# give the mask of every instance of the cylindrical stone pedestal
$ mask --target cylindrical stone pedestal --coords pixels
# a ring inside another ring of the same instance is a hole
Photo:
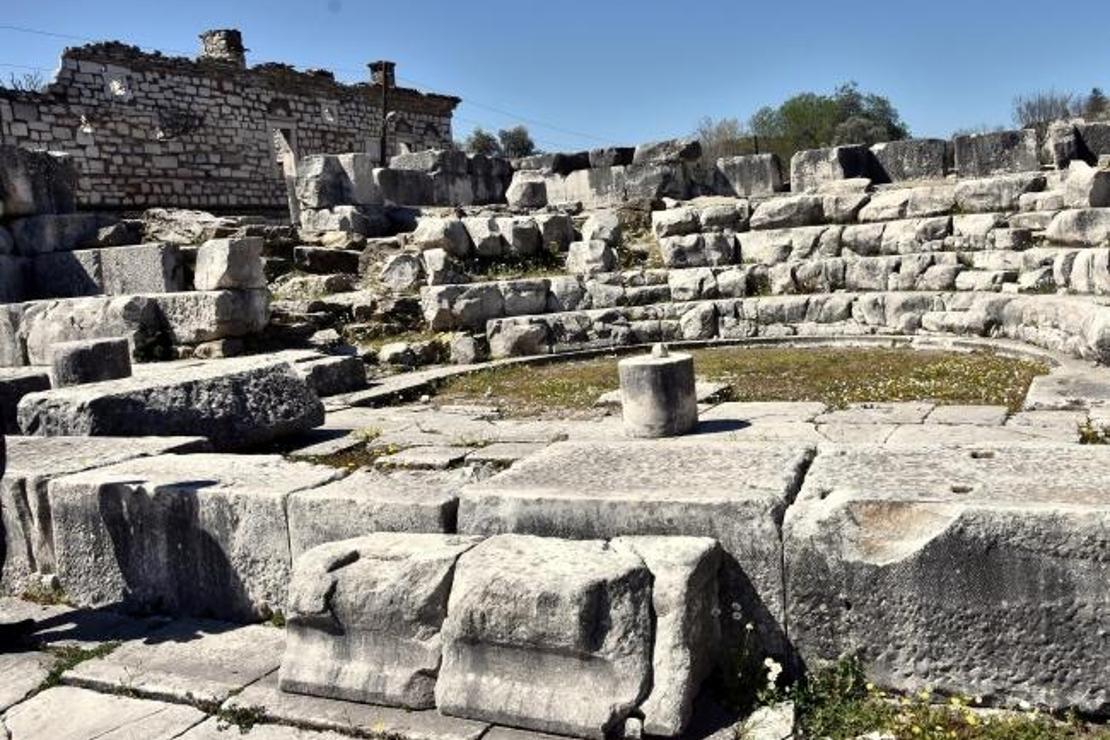
[[[689,354],[680,353],[670,354],[663,345],[656,345],[651,354],[621,360],[618,364],[620,380],[624,431],[627,437],[650,438],[682,435],[694,428],[698,421],[693,360]]]
[[[56,388],[128,377],[132,375],[129,341],[125,338],[107,338],[57,343],[52,346],[50,352],[52,385]]]

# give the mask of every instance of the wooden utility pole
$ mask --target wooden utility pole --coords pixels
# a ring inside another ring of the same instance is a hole
[[[377,83],[380,89],[381,112],[380,123],[380,139],[379,143],[380,163],[382,167],[388,167],[389,163],[388,150],[388,126],[389,104],[389,90],[395,83],[395,63],[387,60],[379,60],[368,65],[371,71],[372,81]]]

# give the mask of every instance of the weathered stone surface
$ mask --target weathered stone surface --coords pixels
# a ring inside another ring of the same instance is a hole
[[[693,438],[660,441],[625,441],[565,442],[552,445],[494,477],[463,489],[460,501],[458,528],[460,532],[486,535],[509,532],[581,539],[606,539],[623,535],[684,535],[717,538],[728,555],[724,568],[722,598],[739,604],[745,621],[752,621],[770,651],[784,651],[782,577],[778,531],[782,513],[800,485],[801,476],[813,455],[813,448],[799,444],[745,444],[734,441],[703,441]]]
[[[665,163],[675,163],[689,161],[694,161],[700,158],[702,151],[700,143],[694,138],[665,140],[638,145],[635,149],[632,164]]]
[[[149,634],[147,639],[129,640],[105,656],[84,662],[66,671],[63,677],[68,684],[101,691],[188,704],[219,704],[235,693],[278,668],[285,640],[283,632],[267,625],[238,626],[222,622],[186,619],[177,620]]]
[[[489,728],[488,724],[444,716],[434,711],[416,711],[343,701],[280,691],[276,674],[271,674],[228,700],[223,707],[230,709],[261,711],[262,718],[292,724],[298,727],[344,732],[346,736],[363,732],[370,727],[378,735],[407,740],[479,740]],[[298,740],[317,740],[312,736]]]
[[[31,150],[14,146],[0,146],[0,215],[10,218],[40,214],[65,213],[75,210],[75,192],[77,184],[77,170],[72,158],[65,155]]]
[[[511,207],[518,208],[541,208],[547,205],[547,188],[543,178],[532,176],[527,172],[523,171],[514,174],[512,182],[506,192],[506,200]]]
[[[4,675],[4,681],[0,683],[0,713],[23,700],[40,686],[46,678],[55,660],[53,656],[45,652],[28,651],[26,652],[8,652],[0,653],[0,675]],[[4,729],[0,721],[0,733]]]
[[[861,145],[848,145],[819,149],[797,151],[792,157],[790,164],[790,181],[792,193],[814,192],[821,184],[830,181],[861,177],[876,180],[881,173],[870,149]]]
[[[181,736],[185,731],[204,720],[205,714],[194,707],[115,695],[108,695],[74,687],[58,685],[9,710],[4,716],[3,723],[14,740],[89,740],[93,738],[142,738],[146,740],[172,740]]]
[[[129,343],[124,337],[70,342],[61,342],[50,346],[52,386],[56,388],[128,377],[132,374]]]
[[[323,545],[308,551],[297,559],[290,588],[286,652],[281,664],[280,683],[282,690],[331,698],[419,709],[435,707],[436,676],[441,660],[441,631],[448,608],[448,598],[456,572],[456,559],[478,542],[478,538],[431,534],[380,533]]]
[[[591,168],[623,166],[632,164],[635,152],[635,147],[609,147],[591,150],[589,154],[589,164]]]
[[[1038,156],[1036,131],[1032,129],[1017,130],[958,136],[953,139],[955,166],[962,178],[987,176],[1005,173],[1012,173],[1038,170],[1040,165]]]
[[[611,544],[615,549],[627,548],[644,561],[653,577],[652,599],[655,622],[653,654],[653,683],[651,693],[639,708],[644,715],[644,732],[651,735],[674,736],[683,731],[691,718],[694,701],[702,683],[712,670],[720,647],[720,624],[718,618],[717,576],[721,558],[720,546],[708,537],[617,537]]]
[[[196,290],[203,291],[227,289],[257,289],[266,287],[266,280],[263,271],[262,254],[264,243],[262,239],[257,237],[210,240],[201,245],[197,251],[194,281]]]
[[[422,291],[421,302],[424,317],[430,328],[437,331],[461,328],[477,331],[485,331],[487,321],[504,315],[504,298],[496,283],[475,283],[467,285],[455,285],[433,286]]]
[[[573,242],[569,245],[566,263],[567,272],[576,275],[589,275],[612,271],[616,265],[616,256],[611,246],[606,242],[599,240],[579,241]]]
[[[782,169],[781,162],[775,153],[724,157],[717,160],[716,169],[727,183],[731,194],[739,196],[768,195],[783,190]]]
[[[317,545],[343,540],[373,532],[399,532],[442,533],[454,530],[458,500],[457,493],[462,484],[460,480],[446,475],[396,473],[386,474],[369,471],[359,471],[335,483],[295,493],[288,500],[288,511],[290,545],[294,559]]]
[[[776,197],[765,201],[757,206],[751,217],[750,225],[752,229],[772,229],[815,225],[821,223],[824,218],[822,198],[817,196],[797,195]]]
[[[41,368],[8,368],[0,367],[0,434],[20,434],[17,416],[18,403],[22,397],[30,393],[49,389],[51,386],[49,374]]]
[[[39,573],[54,573],[53,526],[46,486],[52,478],[121,462],[140,456],[205,451],[210,447],[204,438],[156,437],[117,439],[65,437],[45,438],[13,436],[7,439],[7,469],[0,486],[0,514],[3,518],[4,548],[6,559],[0,572],[0,592],[20,594],[30,586]]]
[[[387,258],[378,275],[378,279],[393,292],[402,293],[415,290],[426,280],[425,262],[419,253],[403,252]],[[446,251],[438,248],[424,252],[425,255],[435,253],[446,255]]]
[[[434,694],[440,712],[543,731],[599,738],[617,727],[647,695],[651,686],[651,575],[639,557],[597,541],[576,541],[519,535],[502,535],[486,540],[459,557],[443,630],[443,662]]]
[[[956,205],[964,214],[972,214],[995,211],[1009,211],[1018,210],[1020,196],[1026,193],[1040,191],[1045,187],[1045,177],[1037,172],[995,176],[977,179],[960,180],[955,188]]]
[[[18,324],[17,334],[26,350],[26,363],[34,365],[49,365],[49,348],[57,342],[110,337],[126,337],[131,344],[133,354],[142,354],[158,342],[163,330],[158,307],[152,296],[91,297],[29,302],[23,305]]]
[[[142,218],[144,238],[149,241],[166,242],[180,244],[199,244],[210,239],[230,236],[238,226],[234,219],[219,216],[203,211],[173,208],[151,208],[143,212]]]
[[[167,435],[208,437],[218,449],[242,448],[263,443],[284,435],[306,430],[323,423],[323,407],[315,393],[287,363],[254,358],[240,358],[195,364],[167,365],[135,376],[91,385],[56,389],[27,395],[20,401],[19,420],[25,434],[48,436],[72,435],[103,436]]]
[[[158,294],[135,298],[148,298],[154,303],[160,322],[159,328],[172,344],[194,344],[231,337],[240,337],[260,332],[267,326],[270,316],[270,294],[268,290],[223,290],[219,291],[198,291]],[[103,332],[92,336],[107,336],[107,326]],[[117,331],[115,335],[124,334]]]
[[[496,219],[497,227],[504,239],[507,256],[520,258],[533,256],[539,251],[542,245],[542,237],[536,224],[530,217],[504,217]]]
[[[472,247],[471,235],[467,233],[472,219],[462,220],[454,218],[421,217],[418,222],[416,230],[409,237],[411,244],[419,250],[442,249],[455,258],[465,258],[470,254]],[[475,237],[474,241],[475,245],[479,240]]]
[[[1092,167],[1080,160],[1076,160],[1069,167],[1067,176],[1064,183],[1064,205],[1068,208],[1098,208],[1110,206],[1110,170]]]
[[[884,142],[873,145],[871,151],[889,182],[896,182],[923,179],[942,179],[947,173],[948,141],[940,139],[906,139],[898,141]]]
[[[697,233],[700,229],[699,213],[694,207],[684,207],[655,211],[651,215],[653,233],[658,238],[681,236]]]
[[[32,216],[18,219],[10,223],[10,230],[14,240],[16,253],[23,256],[30,256],[52,252],[69,251],[94,245],[99,229],[110,221],[107,216],[94,213],[70,213]]]
[[[1045,232],[1046,239],[1055,244],[1081,246],[1105,246],[1110,240],[1110,208],[1092,208],[1062,211],[1053,218]]]
[[[288,357],[294,370],[320,398],[328,397],[365,388],[367,384],[366,366],[362,359],[356,356],[344,355],[322,355],[311,352],[299,357]],[[286,358],[286,353],[281,353],[277,357]]]
[[[273,611],[284,608],[291,566],[285,507],[290,493],[326,484],[340,475],[335,469],[285,461],[276,456],[233,456],[213,454],[169,455],[139,459],[52,480],[48,496],[53,519],[57,575],[67,595],[78,605],[94,608],[114,604],[126,609],[247,621],[268,617]]]
[[[346,740],[351,736],[330,731],[319,731],[303,729],[299,727],[277,724],[253,724],[249,731],[252,740]],[[227,740],[229,733],[238,732],[225,721],[217,717],[211,717],[180,736],[180,740]]]
[[[962,447],[846,447],[823,450],[809,472],[797,503],[787,511],[785,530],[790,636],[805,661],[831,660],[847,652],[859,655],[872,681],[905,692],[925,688],[980,696],[989,702],[1020,702],[1105,714],[1110,698],[1099,673],[1110,658],[1102,635],[1110,628],[1104,585],[1110,576],[1105,559],[1108,495],[1105,479],[1089,475],[1092,467],[1110,462],[1110,450],[1064,445],[1021,445]]]

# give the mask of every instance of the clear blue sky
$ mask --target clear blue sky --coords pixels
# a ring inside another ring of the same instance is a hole
[[[456,139],[478,124],[494,130],[525,120],[542,148],[572,150],[610,143],[631,143],[689,133],[702,116],[747,118],[754,110],[803,90],[828,91],[846,79],[890,97],[915,136],[947,136],[956,128],[1010,124],[1011,99],[1019,93],[1051,88],[1086,92],[1095,84],[1110,89],[1110,0],[1075,0],[1056,6],[1043,0],[773,0],[761,2],[683,2],[650,0],[182,0],[3,0],[0,24],[97,39],[118,39],[146,47],[195,53],[200,30],[235,26],[243,31],[251,63],[274,61],[333,69],[342,80],[364,80],[365,62],[382,57],[396,60],[401,84],[457,94],[464,99],[455,119]],[[0,64],[54,69],[62,47],[78,41],[0,29]],[[0,65],[1,75],[25,70]]]

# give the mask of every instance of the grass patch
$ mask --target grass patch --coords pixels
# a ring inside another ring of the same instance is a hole
[[[265,708],[258,706],[249,706],[241,707],[237,706],[218,710],[217,717],[217,729],[224,731],[233,726],[238,728],[240,734],[248,734],[256,724],[262,723],[266,718]]]
[[[1079,443],[1087,445],[1105,445],[1110,444],[1110,427],[1105,426],[1099,427],[1094,426],[1089,420],[1079,426]]]
[[[1083,723],[1074,717],[1061,719],[1034,711],[1012,712],[984,712],[976,707],[974,700],[961,697],[938,697],[927,691],[912,695],[891,695],[868,683],[858,662],[850,658],[812,673],[806,679],[780,692],[776,700],[794,700],[798,726],[803,736],[809,738],[852,738],[871,732],[888,733],[897,738],[930,740],[1110,740],[1110,728]]]
[[[1033,377],[1049,372],[1046,363],[1004,357],[988,352],[960,353],[904,349],[780,348],[730,348],[693,349],[698,378],[729,383],[735,401],[819,401],[835,408],[858,402],[930,400],[942,404],[979,404],[1004,405],[1012,411],[1019,410]],[[486,370],[450,379],[442,385],[437,396],[445,402],[497,403],[513,416],[531,416],[556,411],[579,411],[592,408],[599,395],[619,387],[615,355],[600,358],[538,365],[522,365]]]
[[[49,647],[44,650],[54,658],[54,662],[49,672],[37,690],[42,691],[60,685],[62,677],[65,672],[86,661],[106,656],[119,647],[120,642],[107,642],[90,649],[83,648],[76,646],[59,646]]]
[[[360,445],[327,455],[307,456],[300,459],[306,462],[352,471],[369,468],[373,468],[375,463],[378,458],[396,453],[401,449],[393,445],[372,446],[369,442],[364,445]]]
[[[64,591],[56,581],[48,587],[37,583],[24,590],[20,595],[22,600],[45,606],[63,605],[68,606],[73,606]]]

